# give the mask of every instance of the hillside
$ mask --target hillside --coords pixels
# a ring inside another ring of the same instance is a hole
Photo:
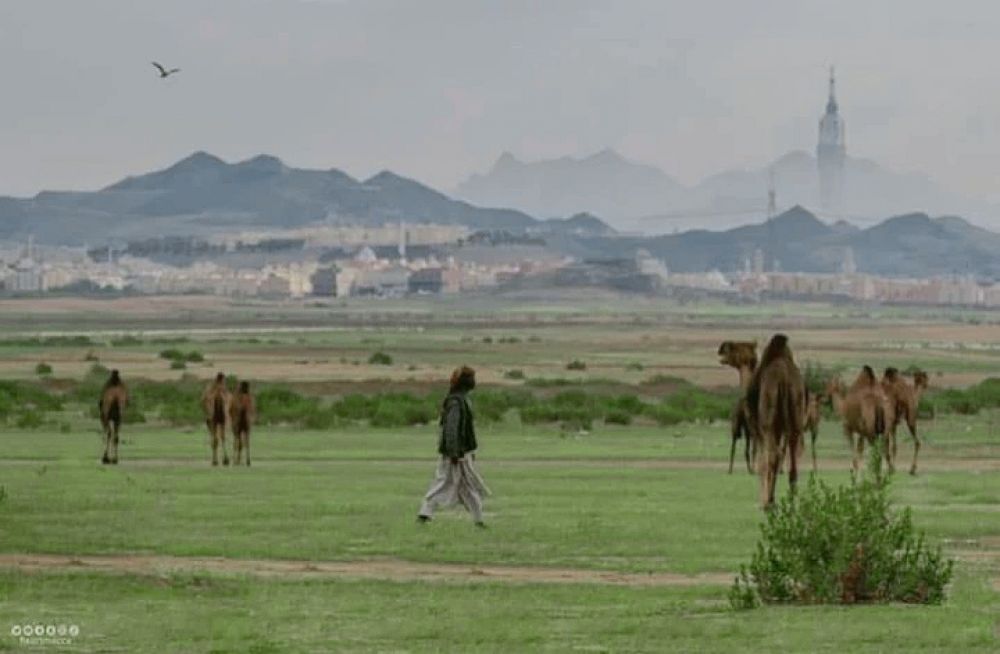
[[[384,171],[361,182],[338,170],[308,170],[289,167],[273,156],[261,155],[232,165],[206,152],[197,152],[162,170],[128,178],[94,192],[43,192],[30,199],[0,198],[0,239],[23,239],[33,232],[38,242],[62,244],[100,243],[110,237],[125,239],[164,235],[201,235],[241,228],[290,228],[325,220],[345,223],[374,225],[400,221],[466,225],[474,229],[505,229],[522,230],[537,225],[535,218],[515,210],[482,208],[450,198],[415,181]]]

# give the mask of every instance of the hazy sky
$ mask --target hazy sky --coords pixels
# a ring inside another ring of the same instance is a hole
[[[0,13],[0,194],[29,195],[43,188],[97,188],[128,174],[164,166],[200,148],[233,161],[265,151],[301,167],[337,167],[362,178],[385,167],[447,190],[471,172],[485,170],[504,149],[526,159],[587,154],[610,145],[632,159],[655,164],[686,183],[728,167],[758,165],[794,148],[813,150],[826,91],[826,66],[835,62],[850,154],[872,158],[896,170],[922,170],[952,189],[1000,200],[1000,3],[995,1],[881,0],[774,1],[554,0],[519,1],[205,0],[1,0]],[[184,71],[160,81],[149,63],[152,58]]]

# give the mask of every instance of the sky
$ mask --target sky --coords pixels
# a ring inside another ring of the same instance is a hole
[[[655,165],[689,185],[726,168],[759,166],[792,149],[814,150],[818,119],[825,104],[827,67],[836,64],[840,105],[846,123],[848,152],[899,171],[922,171],[952,190],[997,202],[1000,196],[1000,3],[990,0],[685,1],[657,0],[173,0],[2,0],[0,8],[0,195],[30,196],[42,189],[94,189],[126,176],[166,166],[192,152],[204,149],[232,162],[267,152],[296,167],[338,168],[361,179],[386,168],[447,191],[472,173],[486,171],[503,150],[525,160],[589,154],[610,146],[630,159]],[[161,81],[150,64],[153,59],[183,71]]]

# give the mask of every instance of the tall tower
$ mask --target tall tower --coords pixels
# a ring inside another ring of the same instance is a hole
[[[845,131],[845,123],[839,114],[835,91],[835,79],[834,70],[831,66],[829,81],[829,96],[825,111],[819,122],[819,135],[817,149],[817,157],[822,209],[839,213],[843,208],[844,180],[844,172],[846,152]]]

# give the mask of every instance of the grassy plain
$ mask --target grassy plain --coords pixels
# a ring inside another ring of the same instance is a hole
[[[950,596],[944,606],[768,607],[744,613],[729,608],[727,580],[750,555],[757,534],[756,481],[744,472],[725,475],[729,427],[720,423],[616,426],[597,423],[589,433],[506,421],[482,427],[480,467],[495,494],[487,501],[488,530],[476,530],[461,512],[442,513],[431,525],[416,526],[413,516],[434,468],[434,427],[379,429],[361,426],[324,431],[260,428],[252,436],[253,468],[211,468],[203,428],[127,425],[119,467],[101,467],[97,426],[72,404],[61,418],[71,430],[0,428],[0,651],[61,651],[21,644],[8,630],[18,624],[78,624],[81,633],[65,651],[194,652],[440,651],[995,651],[1000,647],[1000,414],[941,415],[921,425],[927,438],[919,477],[897,476],[891,491],[899,504],[913,506],[915,523],[959,561]],[[392,388],[438,390],[447,371],[459,361],[481,369],[481,384],[515,386],[546,378],[604,380],[643,392],[642,381],[659,374],[683,377],[709,387],[734,385],[735,373],[717,364],[714,351],[722,338],[764,338],[777,328],[790,333],[797,357],[851,370],[862,363],[926,367],[934,385],[965,385],[1000,372],[1000,340],[989,315],[872,309],[863,320],[844,307],[782,305],[757,307],[650,306],[628,300],[612,305],[602,298],[544,305],[524,299],[503,304],[405,303],[209,307],[200,301],[117,300],[119,330],[106,323],[108,304],[40,304],[30,328],[19,318],[32,306],[0,303],[0,378],[31,378],[39,360],[53,364],[56,378],[79,378],[92,364],[87,354],[131,377],[178,378],[158,353],[167,346],[201,351],[208,361],[186,371],[206,378],[220,368],[255,380],[282,381],[321,395]],[[839,429],[828,419],[819,438],[820,473],[828,482],[847,483],[848,453]],[[25,341],[58,333],[87,334],[93,343],[82,346]],[[16,558],[47,554],[62,564],[26,565]],[[491,577],[486,566],[521,570],[516,580]],[[323,573],[330,561],[354,565],[356,573]],[[265,573],[269,561],[293,566],[297,574]],[[391,366],[368,365],[374,350],[392,355]],[[418,572],[429,566],[451,566],[433,579]],[[523,369],[529,382],[504,378],[509,369]],[[587,362],[584,372],[564,369],[573,358]],[[111,345],[124,332],[142,342]],[[109,568],[89,564],[87,557],[107,557]],[[900,457],[911,454],[904,434]],[[174,346],[153,341],[183,338]]]

